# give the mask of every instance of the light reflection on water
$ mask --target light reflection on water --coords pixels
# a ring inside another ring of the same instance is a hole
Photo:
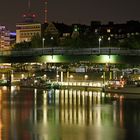
[[[7,88],[2,87],[0,90],[0,140],[119,140],[140,139],[140,128],[139,124],[140,120],[140,96],[123,95],[103,93],[92,91],[77,90],[73,89],[53,90],[44,90],[31,89]]]

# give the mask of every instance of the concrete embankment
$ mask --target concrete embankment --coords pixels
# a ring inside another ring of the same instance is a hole
[[[106,88],[105,87],[104,92],[107,92],[110,93],[108,92],[113,93],[119,93],[126,94],[124,93],[129,94],[140,94],[140,87],[125,87],[121,89],[110,89]]]
[[[81,89],[87,91],[91,90],[94,91],[102,91],[102,87],[98,87],[88,86],[81,86],[67,85],[63,85],[62,84],[61,89]]]

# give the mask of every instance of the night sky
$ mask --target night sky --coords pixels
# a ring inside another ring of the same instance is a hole
[[[129,20],[136,20],[140,21],[140,0],[48,0],[48,19],[49,21],[62,22],[67,24],[76,23],[86,24],[90,24],[90,21],[95,20],[99,20],[103,23],[107,23],[109,21],[114,21],[114,23],[124,23]],[[5,25],[9,30],[15,30],[15,27],[16,23],[20,22],[23,20],[21,15],[27,11],[28,0],[1,0],[0,9],[0,23],[1,25]],[[43,22],[44,14],[44,4],[43,0],[31,0],[31,10],[37,14],[37,21]]]

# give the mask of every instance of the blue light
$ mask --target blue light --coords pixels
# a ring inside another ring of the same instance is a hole
[[[11,32],[10,35],[15,36],[16,36],[16,32]]]

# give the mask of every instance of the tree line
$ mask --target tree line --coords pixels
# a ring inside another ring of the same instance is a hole
[[[72,37],[71,36],[65,37],[61,37],[57,35],[47,34],[43,37],[38,34],[36,34],[36,35],[32,37],[30,42],[25,42],[25,41],[20,43],[16,43],[13,47],[12,49],[16,50],[21,49],[35,48],[50,47],[62,47],[79,48],[95,48],[99,47],[99,38],[101,38],[100,45],[100,47],[116,47],[124,49],[140,49],[140,35],[132,35],[129,37],[123,39],[119,39],[112,37],[111,36],[109,41],[108,39],[108,36],[100,36],[96,34],[80,34],[76,36]]]

